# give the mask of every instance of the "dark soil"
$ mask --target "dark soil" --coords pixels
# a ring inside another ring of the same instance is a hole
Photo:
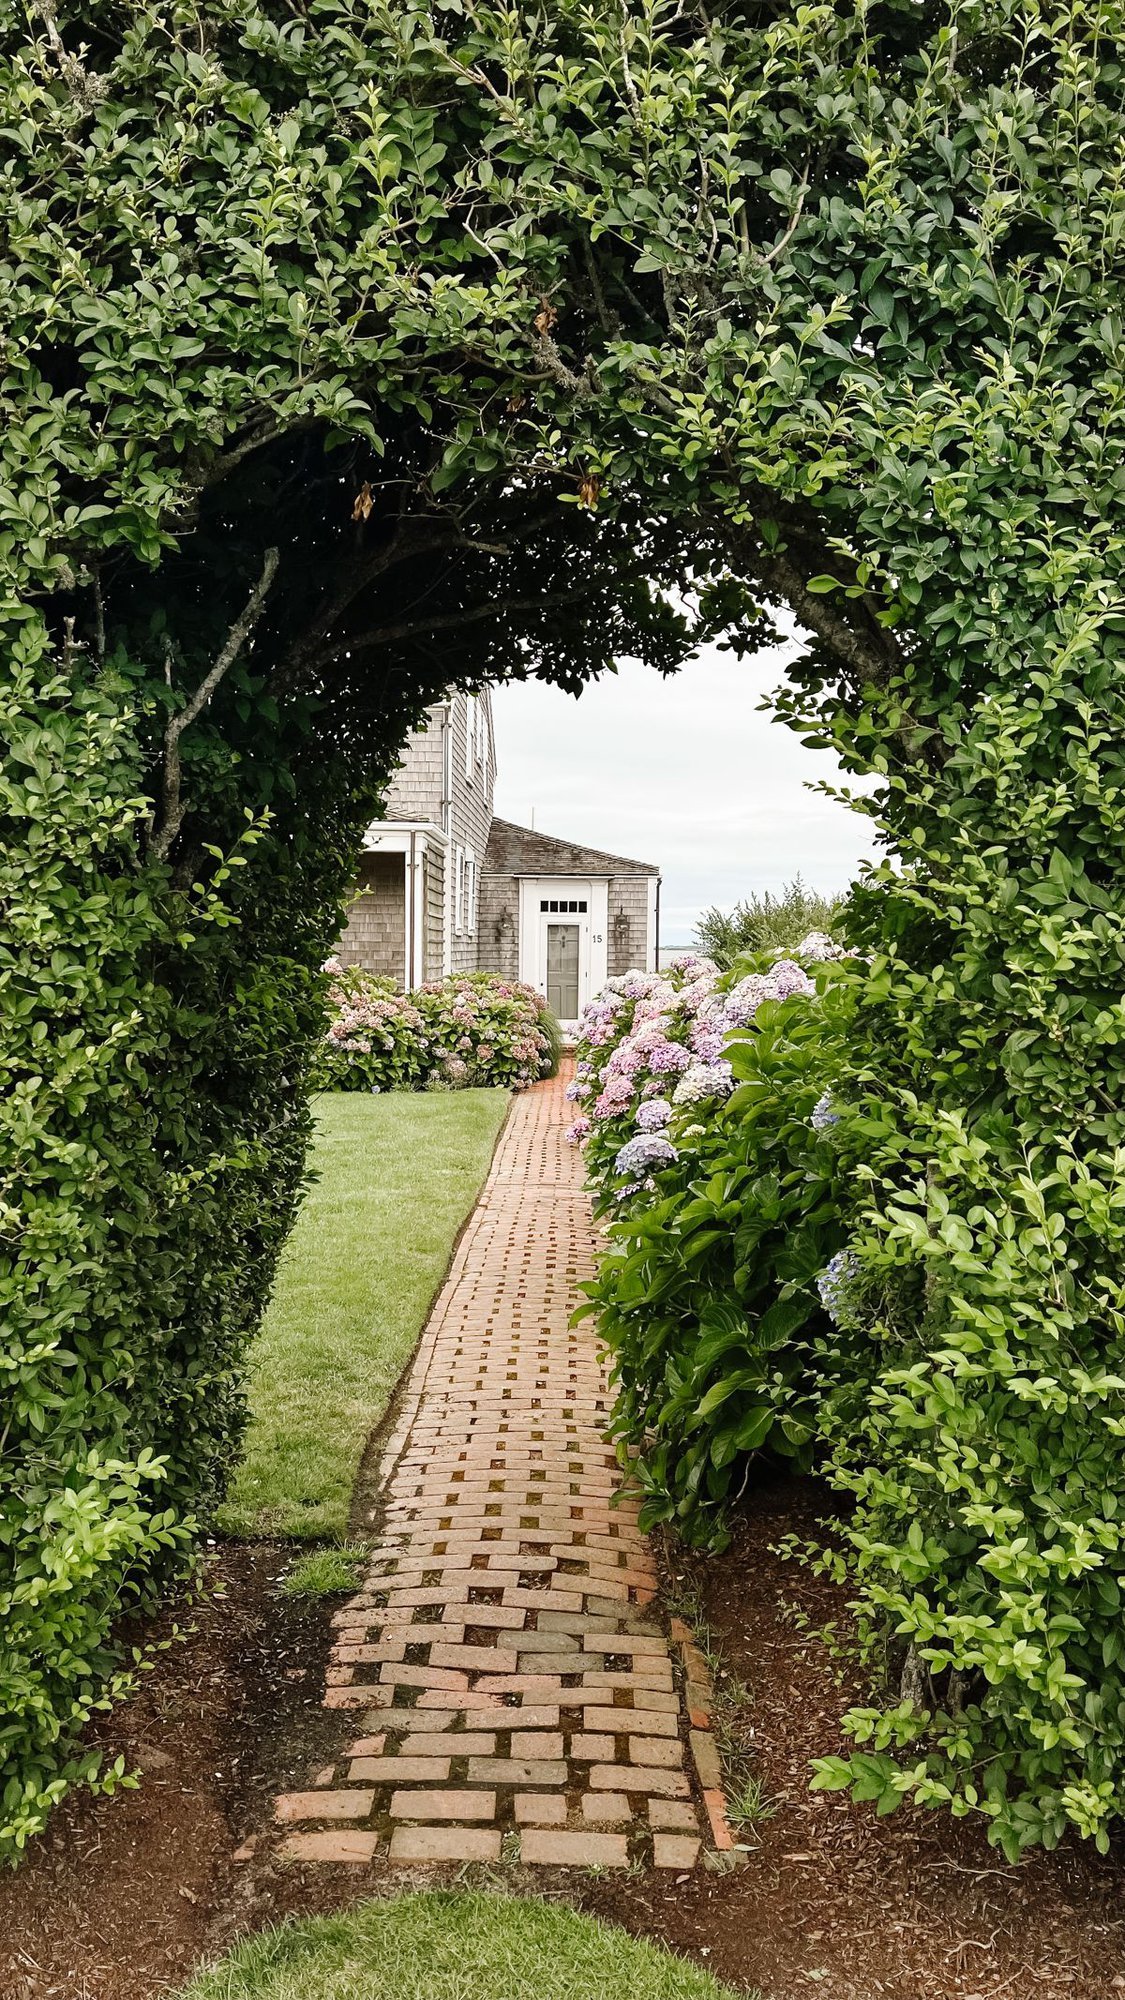
[[[814,1628],[842,1611],[834,1589],[769,1553],[783,1533],[811,1529],[819,1496],[810,1484],[788,1483],[757,1494],[723,1557],[690,1565],[729,1675],[748,1684],[759,1775],[775,1811],[750,1832],[751,1858],[737,1871],[677,1877],[497,1870],[491,1879],[560,1898],[701,1959],[737,1987],[779,2000],[1121,2000],[1125,1990],[1125,1849],[1104,1861],[1082,1847],[1008,1868],[973,1825],[903,1811],[880,1822],[868,1808],[807,1790],[808,1758],[840,1746],[838,1719],[851,1698],[819,1640],[806,1636],[793,1605]],[[249,1861],[233,1857],[267,1827],[275,1792],[305,1785],[316,1765],[338,1753],[342,1718],[320,1707],[333,1603],[284,1599],[276,1587],[292,1552],[265,1546],[230,1546],[211,1559],[205,1600],[167,1615],[161,1629],[190,1628],[189,1636],[160,1654],[137,1695],[101,1724],[99,1740],[145,1774],[139,1791],[105,1799],[77,1794],[66,1801],[20,1871],[0,1880],[0,2000],[158,2000],[244,1929],[422,1883],[423,1874],[279,1868],[266,1838]]]
[[[268,1818],[274,1792],[306,1770],[326,1718],[321,1703],[331,1604],[282,1598],[276,1587],[294,1552],[264,1545],[231,1545],[207,1561],[202,1600],[172,1606],[148,1637],[168,1637],[177,1626],[184,1635],[158,1654],[136,1695],[91,1732],[91,1738],[143,1776],[138,1790],[104,1798],[77,1791],[64,1802],[17,1872],[0,1876],[0,2000],[150,2000],[178,1986],[204,1952],[212,1926],[239,1909],[245,1872],[231,1857],[251,1829]]]

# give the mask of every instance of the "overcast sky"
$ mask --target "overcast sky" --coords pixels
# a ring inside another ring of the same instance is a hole
[[[631,661],[589,685],[578,699],[539,681],[493,689],[497,758],[495,809],[499,817],[551,833],[659,865],[663,874],[661,932],[665,944],[689,943],[699,911],[714,904],[727,907],[754,890],[778,890],[799,871],[811,889],[841,891],[875,852],[866,818],[808,788],[811,782],[839,779],[834,758],[806,749],[794,735],[759,709],[760,700],[783,679],[784,649],[774,648],[746,662],[713,647],[669,680]]]

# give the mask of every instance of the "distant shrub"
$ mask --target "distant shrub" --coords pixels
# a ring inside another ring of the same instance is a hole
[[[799,874],[776,897],[767,891],[737,902],[728,914],[715,906],[701,913],[696,932],[696,947],[725,971],[741,956],[750,953],[793,949],[810,933],[821,932],[837,940],[845,897],[826,897],[806,888]]]
[[[325,968],[329,975],[330,1024],[313,1063],[316,1088],[372,1092],[496,1086],[521,1089],[556,1071],[560,1031],[544,999],[529,985],[483,973],[456,975],[403,995],[389,979],[329,959]]]

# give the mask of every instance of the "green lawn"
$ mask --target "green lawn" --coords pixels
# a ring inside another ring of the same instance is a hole
[[[735,2000],[709,1973],[656,1947],[560,1907],[533,1900],[453,1892],[423,1892],[401,1898],[367,1903],[344,1915],[295,1924],[245,1940],[222,1963],[193,1981],[180,2000]]]
[[[314,1165],[319,1177],[310,1191],[284,1255],[274,1297],[251,1356],[251,1420],[243,1461],[219,1521],[225,1531],[234,1535],[337,1536],[346,1531],[354,1480],[367,1438],[382,1417],[447,1268],[453,1242],[483,1183],[510,1095],[503,1090],[384,1095],[332,1093],[319,1098]]]

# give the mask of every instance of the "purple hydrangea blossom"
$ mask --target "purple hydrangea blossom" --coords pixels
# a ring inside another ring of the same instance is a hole
[[[673,1162],[678,1158],[677,1150],[667,1138],[658,1134],[641,1134],[626,1142],[616,1155],[614,1166],[614,1173],[642,1177],[655,1167]]]
[[[815,1130],[821,1131],[829,1128],[839,1122],[839,1113],[834,1109],[831,1093],[826,1091],[820,1097],[811,1114],[810,1123]]]
[[[578,1116],[566,1130],[565,1136],[567,1141],[573,1144],[580,1144],[588,1137],[592,1128],[592,1122],[590,1118],[585,1116]]]
[[[856,1323],[857,1302],[854,1295],[854,1284],[861,1268],[855,1254],[849,1250],[842,1250],[834,1255],[817,1281],[817,1288],[824,1308],[837,1326],[844,1329]]]
[[[793,959],[781,959],[772,967],[768,978],[777,999],[785,999],[796,995],[809,996],[815,994],[815,986],[801,967]]]
[[[667,1125],[672,1113],[672,1107],[668,1100],[662,1097],[654,1096],[641,1104],[636,1115],[636,1124],[639,1130],[645,1132],[661,1132]]]
[[[664,1040],[652,1042],[648,1050],[648,1065],[652,1072],[658,1075],[683,1073],[691,1063],[691,1052],[682,1044]]]

